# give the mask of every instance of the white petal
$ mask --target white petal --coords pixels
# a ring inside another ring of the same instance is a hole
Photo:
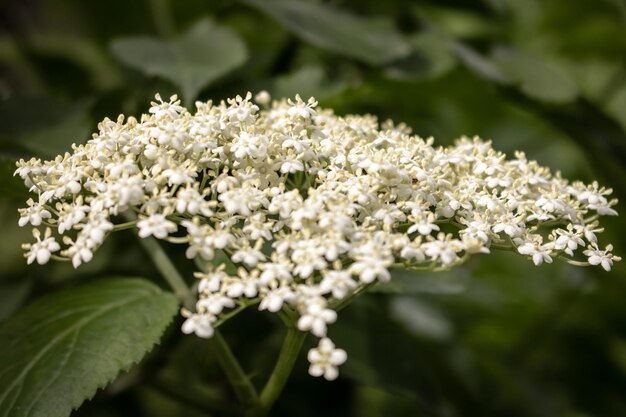
[[[330,357],[330,362],[334,365],[340,365],[344,363],[347,359],[347,354],[345,350],[341,349],[337,349],[332,352],[332,353]]]
[[[316,364],[311,364],[309,368],[309,373],[311,376],[318,377],[324,374],[324,369],[320,366]]]
[[[336,367],[332,366],[326,366],[324,374],[324,378],[329,381],[331,381],[335,380],[338,376],[338,370]]]
[[[36,251],[36,258],[38,263],[42,265],[48,262],[50,258],[51,254],[47,249],[40,249]]]

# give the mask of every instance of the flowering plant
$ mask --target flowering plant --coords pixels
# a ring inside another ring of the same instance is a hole
[[[434,140],[416,137],[405,124],[379,123],[373,115],[336,116],[331,110],[318,108],[315,99],[273,100],[263,91],[253,99],[250,93],[219,103],[197,102],[194,114],[182,106],[176,96],[164,101],[158,94],[147,116],[103,120],[91,140],[50,161],[20,160],[16,172],[34,195],[20,211],[20,226],[32,225],[35,242],[24,244],[26,262],[44,264],[51,260],[70,261],[75,268],[90,261],[110,233],[135,227],[139,238],[184,305],[182,332],[205,338],[220,337],[215,329],[244,309],[253,306],[279,315],[289,329],[278,364],[260,398],[260,414],[267,412],[280,393],[307,333],[319,338],[319,345],[308,352],[309,374],[334,380],[348,355],[328,338],[328,326],[337,320],[337,312],[373,285],[390,280],[393,268],[432,271],[451,269],[476,254],[488,254],[493,250],[510,250],[528,258],[536,265],[559,259],[574,265],[599,265],[608,271],[620,258],[598,243],[599,217],[616,214],[610,190],[593,183],[570,182],[517,152],[511,160],[482,139],[462,137],[451,147],[434,147]],[[154,239],[185,246],[185,256],[197,266],[196,283],[190,289]],[[225,364],[233,381],[243,380],[239,366],[229,361],[227,347],[220,341]],[[256,403],[249,381],[233,385],[243,402]]]

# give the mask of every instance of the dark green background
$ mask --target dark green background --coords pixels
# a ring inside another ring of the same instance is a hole
[[[200,81],[199,100],[217,100],[266,88],[275,95],[312,95],[341,114],[366,112],[409,124],[421,137],[432,135],[444,146],[462,134],[492,139],[496,148],[511,153],[517,149],[573,179],[598,180],[626,202],[626,3],[622,0],[581,0],[309,1],[145,0],[132,1],[0,0],[0,183],[0,319],[4,320],[26,302],[63,286],[112,273],[149,276],[161,282],[128,231],[111,237],[91,262],[75,271],[65,263],[26,267],[19,244],[31,240],[30,231],[17,227],[17,207],[24,206],[25,194],[18,181],[10,177],[17,157],[51,157],[88,138],[99,120],[119,114],[141,115],[156,92],[165,96],[182,92],[178,75],[192,69],[203,76],[231,58],[232,48],[216,48],[224,34],[200,38],[171,77],[161,78],[151,69],[131,65],[111,46],[140,35],[175,42],[199,19],[208,18],[245,44],[247,55],[215,76]],[[395,287],[365,297],[344,311],[329,332],[338,345],[350,355],[338,381],[330,383],[307,376],[303,354],[273,416],[543,416],[547,417],[626,416],[626,281],[622,262],[609,274],[598,268],[581,269],[559,263],[537,267],[518,255],[497,253],[474,258],[466,266],[442,275],[398,276]],[[201,416],[197,402],[216,396],[231,401],[232,395],[203,341],[177,332],[178,321],[155,352],[77,412],[76,416]],[[250,311],[229,322],[223,330],[257,383],[263,381],[276,356],[282,329],[271,316]],[[606,219],[603,243],[614,243],[616,255],[624,255],[626,225],[619,217]],[[162,381],[189,388],[176,393]],[[182,270],[192,271],[179,254],[175,254]]]

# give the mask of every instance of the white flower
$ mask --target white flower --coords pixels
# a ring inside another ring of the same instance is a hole
[[[218,294],[211,294],[206,296],[206,298],[201,298],[197,303],[197,307],[199,311],[205,311],[209,313],[214,316],[219,314],[226,308],[231,308],[235,306],[235,302],[229,297],[224,295]]]
[[[302,162],[298,160],[288,160],[284,162],[281,165],[280,171],[285,174],[289,173],[293,173],[304,170],[304,166]]]
[[[334,323],[337,317],[336,312],[330,309],[325,308],[325,303],[321,302],[318,300],[314,300],[307,304],[297,324],[298,329],[305,331],[309,331],[316,336],[321,337],[326,336],[327,324]]]
[[[348,271],[352,274],[358,275],[361,282],[368,284],[377,279],[384,282],[389,281],[391,277],[387,267],[390,263],[381,258],[376,258],[364,257],[351,264]]]
[[[210,338],[214,323],[234,313],[228,309],[259,302],[259,309],[277,313],[285,309],[299,313],[298,328],[324,338],[328,325],[336,320],[335,302],[361,292],[370,284],[391,279],[391,269],[398,266],[433,271],[454,267],[476,254],[505,248],[531,258],[535,264],[550,263],[557,256],[577,266],[582,252],[590,264],[609,270],[619,258],[611,253],[612,246],[599,250],[600,216],[617,214],[610,190],[593,183],[570,182],[517,151],[511,160],[482,139],[462,137],[449,147],[435,146],[434,139],[422,139],[403,124],[381,123],[372,115],[335,115],[331,109],[318,109],[316,99],[273,100],[267,93],[249,94],[220,102],[196,102],[195,113],[183,108],[175,95],[165,102],[158,94],[145,116],[103,120],[90,140],[51,160],[19,160],[16,172],[34,195],[20,211],[19,225],[50,226],[59,231],[61,246],[47,229],[43,237],[35,230],[36,242],[24,245],[27,262],[46,263],[52,256],[71,261],[75,267],[88,261],[112,231],[137,227],[140,238],[151,236],[184,246],[185,256],[200,268],[196,312],[184,311],[183,331]],[[339,360],[322,359],[331,341],[320,343],[311,372],[334,379]],[[122,220],[125,213],[136,213],[137,220]]]
[[[198,286],[198,292],[201,294],[206,294],[217,293],[220,289],[222,284],[229,276],[223,271],[224,265],[222,264],[217,270],[204,273],[200,272],[195,273],[194,276],[200,279]]]
[[[168,220],[164,214],[153,214],[138,221],[137,226],[139,230],[138,234],[141,238],[145,238],[151,235],[159,239],[164,239],[171,233],[175,232],[177,228],[176,224],[173,222]]]
[[[351,292],[357,288],[357,284],[353,279],[348,271],[342,270],[331,270],[322,274],[323,278],[319,285],[320,292],[323,294],[331,293],[334,298],[338,299],[342,299]]]
[[[518,245],[517,250],[520,254],[530,256],[534,264],[538,266],[544,262],[548,263],[552,263],[553,260],[551,256],[552,254],[552,249],[549,244],[543,245],[538,241],[525,241],[521,239],[517,239],[515,240]]]
[[[27,251],[25,255],[27,259],[27,264],[31,264],[36,260],[38,264],[42,265],[48,262],[52,253],[60,250],[60,245],[56,242],[55,238],[51,236],[51,230],[46,227],[43,239],[41,239],[41,232],[37,229],[33,229],[33,235],[37,241],[34,243],[22,245]]]
[[[269,93],[267,92],[268,91],[262,90],[254,96],[254,100],[258,103],[262,105],[266,105],[267,104],[271,101],[271,97]]]
[[[577,227],[575,232],[573,226],[568,224],[568,230],[558,229],[555,231],[558,236],[555,241],[554,248],[557,250],[562,250],[570,256],[574,256],[574,251],[580,246],[586,245],[582,238],[582,232],[581,227]]]
[[[438,231],[440,230],[439,226],[434,223],[435,217],[433,213],[429,213],[428,215],[423,217],[419,219],[415,219],[415,223],[409,227],[406,234],[411,234],[416,231],[422,235],[430,235],[434,231]]]
[[[259,310],[267,310],[271,312],[278,312],[282,307],[285,302],[292,302],[295,298],[295,294],[291,288],[287,286],[283,286],[269,291],[264,295],[264,296],[259,306]]]
[[[72,264],[74,268],[78,268],[81,264],[90,262],[93,258],[93,253],[94,243],[80,234],[74,242],[70,238],[64,239],[64,243],[69,245],[67,249],[61,253],[71,259]]]
[[[263,263],[258,266],[262,270],[259,281],[263,285],[268,285],[272,282],[277,281],[275,282],[285,281],[290,282],[292,281],[291,264],[286,260],[278,260],[278,259],[273,262],[269,263]]]
[[[88,218],[87,222],[81,225],[80,226],[82,236],[89,241],[90,246],[94,247],[103,243],[105,238],[109,232],[113,230],[114,225],[106,218],[104,213],[100,212],[96,214],[92,213]]]
[[[156,95],[157,102],[151,102],[152,106],[149,110],[150,113],[155,115],[158,119],[165,118],[169,118],[174,119],[178,117],[180,113],[182,113],[184,109],[180,104],[180,99],[179,101],[176,95],[171,96],[169,102],[164,102],[159,94]]]
[[[179,213],[201,214],[205,217],[209,217],[213,215],[213,210],[211,210],[211,204],[202,197],[196,188],[187,187],[180,190],[176,196],[176,211]]]
[[[307,357],[310,363],[309,374],[316,377],[323,376],[326,380],[331,381],[337,378],[338,374],[338,370],[337,367],[343,364],[347,358],[346,352],[342,349],[337,349],[332,341],[327,338],[322,338],[317,347],[309,350]]]
[[[40,226],[43,220],[51,218],[51,214],[43,205],[39,203],[35,203],[32,198],[27,200],[28,207],[26,208],[18,209],[20,214],[20,218],[18,222],[19,226],[22,227],[29,223],[33,226]]]
[[[74,204],[57,204],[58,220],[58,233],[61,234],[72,229],[76,225],[82,221],[90,210],[89,206],[82,205],[82,198],[79,197],[77,202]]]
[[[265,255],[261,252],[261,248],[262,240],[258,240],[254,247],[251,247],[248,245],[240,248],[234,252],[231,258],[233,262],[242,263],[248,267],[254,267],[260,262],[265,261]]]
[[[446,240],[441,234],[437,240],[430,241],[423,244],[424,252],[430,258],[435,261],[439,260],[444,265],[449,265],[457,261],[458,257],[457,253],[464,249],[464,245],[459,240]]]
[[[288,114],[291,116],[295,116],[303,118],[308,119],[316,115],[315,109],[317,102],[313,97],[309,98],[308,102],[303,102],[299,95],[296,95],[296,99],[295,102],[288,100],[288,103],[291,105],[288,109]]]
[[[204,338],[208,338],[212,337],[214,333],[214,329],[212,325],[216,320],[216,317],[212,315],[200,314],[189,314],[189,315],[183,324],[181,328],[183,333],[188,334],[195,333],[199,337]]]
[[[605,250],[601,250],[594,244],[588,246],[588,249],[583,252],[588,258],[589,263],[592,265],[601,265],[607,272],[611,270],[614,261],[620,261],[621,257],[613,255],[611,252],[613,250],[613,246],[609,244]]]

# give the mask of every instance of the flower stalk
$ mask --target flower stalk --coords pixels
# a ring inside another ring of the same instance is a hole
[[[246,417],[266,417],[280,395],[291,373],[302,347],[307,334],[298,330],[295,326],[288,327],[286,336],[284,340],[275,366],[272,373],[260,395],[258,406],[250,410]]]

